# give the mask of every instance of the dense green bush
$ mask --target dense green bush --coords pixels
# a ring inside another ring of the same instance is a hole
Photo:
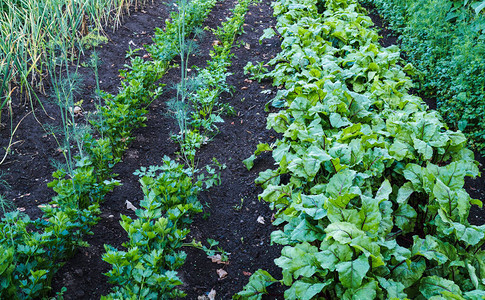
[[[402,49],[420,72],[419,76],[420,90],[428,97],[436,98],[439,110],[446,122],[454,128],[464,131],[472,140],[470,145],[483,152],[485,145],[485,98],[484,93],[485,79],[485,15],[481,12],[485,5],[484,1],[418,0],[364,0],[363,3],[372,3],[390,24],[391,28],[397,31],[400,35]]]

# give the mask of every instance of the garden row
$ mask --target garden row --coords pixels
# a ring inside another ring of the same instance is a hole
[[[105,29],[114,29],[120,24],[123,14],[129,12],[130,8],[145,5],[149,1],[97,0],[78,1],[52,0],[43,1],[35,0],[5,0],[0,3],[0,51],[0,109],[12,105],[12,94],[17,87],[23,92],[19,94],[30,100],[37,98],[35,92],[43,91],[44,83],[53,56],[63,55],[73,63],[85,49],[97,45],[100,41],[107,40],[103,35]]]
[[[462,1],[442,0],[427,1],[423,0],[366,0],[362,3],[374,5],[390,25],[390,27],[401,35],[401,47],[407,57],[419,71],[415,76],[421,83],[419,87],[423,95],[436,100],[439,111],[448,124],[464,132],[471,138],[470,145],[483,152],[485,145],[485,124],[483,118],[485,104],[484,95],[485,79],[483,75],[485,71],[485,61],[484,57],[485,45],[485,15],[482,11],[485,7],[485,1],[479,0]]]
[[[159,30],[156,34],[155,45],[149,48],[153,61],[146,61],[138,57],[132,60],[129,70],[121,71],[121,75],[125,78],[117,95],[104,94],[105,106],[98,106],[98,118],[91,123],[97,130],[100,137],[87,133],[75,139],[78,152],[71,151],[72,146],[69,137],[80,125],[65,119],[73,116],[73,108],[64,107],[63,115],[65,134],[64,139],[68,149],[64,153],[67,166],[53,173],[55,180],[48,184],[57,194],[49,205],[43,206],[44,217],[33,220],[17,211],[6,213],[0,224],[0,297],[8,299],[29,299],[42,296],[48,293],[53,275],[76,250],[80,246],[87,246],[83,239],[85,235],[90,233],[90,228],[99,220],[100,204],[104,195],[118,185],[111,172],[112,167],[120,160],[124,150],[132,139],[130,134],[134,128],[142,126],[145,120],[146,106],[161,93],[162,88],[157,82],[167,70],[169,61],[176,55],[179,37],[178,27],[184,26],[187,35],[203,21],[216,1],[192,1],[186,15],[171,13],[172,22],[167,21],[165,31]],[[68,66],[62,69],[62,64],[58,74],[65,74],[56,78],[59,82],[53,84],[60,103],[72,97],[73,78],[75,74],[69,74]]]
[[[274,144],[260,144],[254,156],[245,161],[249,169],[255,162],[255,156],[270,150],[278,168],[261,172],[256,181],[264,190],[260,197],[276,210],[274,224],[283,228],[272,233],[272,242],[283,245],[281,257],[274,261],[282,269],[283,277],[279,282],[288,288],[285,292],[285,299],[442,299],[483,299],[485,295],[485,252],[481,249],[485,241],[485,226],[471,226],[467,220],[471,205],[483,205],[480,201],[472,199],[463,188],[465,176],[475,177],[480,173],[463,133],[448,130],[437,111],[430,111],[421,98],[408,94],[413,83],[405,73],[414,70],[408,65],[402,67],[398,47],[381,48],[370,18],[356,0],[286,0],[274,2],[274,12],[278,19],[276,29],[268,28],[262,38],[277,34],[282,37],[282,52],[268,63],[274,66],[274,71],[264,73],[263,65],[248,65],[247,69],[256,79],[271,78],[275,86],[282,86],[272,105],[283,109],[268,116],[267,127],[283,135]],[[261,299],[268,286],[278,281],[265,271],[259,270],[251,276],[249,284],[234,299]]]
[[[209,239],[209,248],[198,242],[186,243],[186,237],[190,233],[189,226],[192,221],[191,217],[196,213],[202,212],[202,205],[197,198],[200,192],[220,183],[220,178],[215,168],[208,166],[201,168],[196,164],[196,151],[217,133],[216,122],[223,122],[221,115],[228,107],[219,101],[219,94],[230,91],[225,79],[229,74],[227,70],[231,63],[231,52],[236,36],[241,33],[248,7],[255,0],[241,0],[232,11],[233,15],[214,31],[217,42],[205,69],[198,69],[198,75],[189,80],[195,81],[189,85],[185,62],[191,54],[192,45],[183,41],[179,41],[181,81],[177,88],[177,98],[172,105],[180,132],[172,137],[180,144],[179,156],[187,164],[187,168],[165,156],[162,166],[151,166],[135,172],[140,177],[144,198],[140,203],[141,209],[136,210],[137,220],[122,215],[121,225],[127,233],[129,240],[122,245],[128,250],[121,251],[107,245],[103,259],[112,265],[112,270],[107,273],[111,283],[115,284],[112,293],[103,299],[168,299],[186,296],[185,293],[176,288],[184,283],[178,278],[177,271],[184,263],[187,255],[180,248],[190,246],[206,251],[210,256],[216,254],[212,247],[218,243]],[[185,11],[187,3],[180,1],[178,10]],[[215,159],[216,167],[222,168]],[[221,255],[222,260],[228,258]]]

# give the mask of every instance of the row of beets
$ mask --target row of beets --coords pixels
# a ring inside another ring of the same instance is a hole
[[[264,190],[260,197],[276,210],[274,223],[282,229],[271,233],[272,242],[284,245],[280,256],[275,262],[283,270],[282,284],[289,287],[285,292],[285,299],[481,299],[485,296],[485,226],[473,226],[467,221],[471,205],[483,205],[480,201],[472,199],[463,188],[465,176],[476,177],[479,173],[473,152],[466,148],[466,139],[462,133],[448,130],[438,113],[429,109],[420,98],[407,93],[412,84],[405,72],[412,71],[411,65],[402,66],[397,46],[382,48],[372,23],[356,0],[281,0],[274,3],[275,14],[278,18],[277,32],[282,38],[282,52],[269,63],[276,67],[267,74],[256,74],[256,78],[271,78],[275,85],[284,87],[273,104],[283,109],[269,115],[267,126],[283,135],[273,145],[259,145],[257,152],[271,151],[278,168],[262,172],[256,181]],[[277,281],[264,271],[260,270],[251,277],[250,282],[235,298],[260,300],[267,286]],[[265,37],[275,33],[274,29],[266,29]],[[249,70],[259,69],[249,66]]]
[[[188,33],[203,22],[216,1],[194,1],[190,3],[196,8],[183,18],[176,13],[171,14],[172,21],[167,21],[165,30],[158,30],[154,39],[155,44],[148,48],[153,60],[146,61],[138,57],[132,60],[129,70],[120,72],[124,79],[120,91],[117,95],[104,94],[105,106],[98,107],[99,113],[103,115],[101,123],[93,124],[104,138],[98,138],[88,133],[84,138],[84,147],[88,152],[88,156],[78,160],[72,174],[67,174],[65,170],[59,170],[53,173],[55,180],[48,184],[57,194],[49,205],[42,208],[44,214],[42,218],[33,220],[17,211],[6,213],[0,225],[0,299],[30,299],[44,296],[49,292],[51,279],[55,273],[79,246],[87,246],[83,240],[84,236],[91,233],[90,228],[99,221],[100,204],[105,194],[119,184],[112,177],[111,169],[119,161],[131,138],[132,130],[143,125],[147,111],[145,107],[161,94],[162,88],[157,82],[167,70],[169,62],[176,55],[177,23],[184,22]]]

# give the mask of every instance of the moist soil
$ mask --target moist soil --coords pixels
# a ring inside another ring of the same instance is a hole
[[[264,29],[275,23],[269,1],[263,1],[249,9],[244,26],[244,32],[236,41],[228,83],[234,87],[233,92],[222,95],[221,100],[234,108],[234,114],[224,116],[225,122],[219,126],[220,132],[200,150],[197,156],[199,166],[209,165],[214,157],[227,167],[221,172],[221,184],[199,195],[205,211],[194,218],[188,243],[192,238],[207,245],[207,238],[219,241],[219,247],[230,254],[228,264],[214,264],[203,251],[189,247],[183,249],[187,254],[186,264],[178,273],[184,284],[181,288],[187,293],[187,299],[194,299],[215,289],[217,299],[229,299],[246,285],[250,275],[260,268],[268,271],[277,278],[281,278],[281,272],[272,261],[279,256],[280,247],[270,246],[270,233],[276,228],[271,225],[272,213],[267,204],[257,199],[262,190],[253,184],[258,173],[274,166],[270,155],[263,155],[255,161],[255,167],[249,172],[241,162],[253,153],[258,143],[274,141],[276,134],[266,129],[265,104],[277,94],[270,82],[257,83],[246,78],[242,71],[247,62],[268,61],[276,55],[280,48],[277,38],[258,43]],[[172,86],[179,81],[179,69],[175,66],[161,79],[166,86],[164,94],[150,105],[146,126],[132,132],[135,139],[113,171],[122,185],[106,196],[101,208],[101,220],[92,230],[94,234],[85,238],[91,247],[80,249],[58,272],[53,279],[51,296],[55,296],[65,286],[64,299],[97,299],[110,292],[111,287],[105,274],[111,267],[102,260],[105,243],[121,249],[128,236],[119,223],[121,213],[135,218],[134,212],[126,208],[125,202],[129,201],[137,207],[143,196],[137,177],[132,174],[142,166],[160,165],[165,154],[176,159],[177,146],[170,138],[171,134],[178,131],[176,123],[167,108],[166,102],[176,96]],[[14,100],[13,121],[14,127],[23,119],[14,137],[12,149],[1,169],[4,174],[1,178],[12,186],[2,191],[7,199],[12,199],[17,208],[33,218],[41,217],[40,205],[48,202],[55,193],[45,185],[52,180],[51,173],[56,170],[49,161],[53,160],[62,161],[63,157],[55,140],[45,129],[59,124],[59,109],[45,96],[39,96],[44,109],[34,102],[35,114],[28,114],[31,110],[30,103],[24,104],[20,98]],[[151,43],[155,27],[162,27],[169,14],[169,9],[158,0],[151,5],[126,16],[121,27],[114,32],[108,32],[110,41],[96,50],[101,60],[99,68],[99,82],[102,90],[115,94],[120,84],[119,70],[130,60],[125,57],[128,49],[135,49]],[[83,123],[94,107],[95,78],[92,69],[80,67],[79,72],[84,78],[84,88],[75,101],[83,100],[83,116],[79,116],[78,121]],[[215,36],[207,29],[198,39],[198,46],[188,62],[192,66],[205,67]],[[222,1],[216,5],[202,27],[214,29],[229,16],[237,1]],[[8,125],[1,133],[1,145],[7,145],[10,131]],[[269,299],[283,299],[283,291],[272,288]],[[217,269],[222,269],[228,274],[223,279],[218,276]],[[91,53],[87,51],[80,61],[87,61]],[[136,55],[145,56],[143,50]]]
[[[262,190],[253,184],[258,173],[274,166],[271,155],[261,155],[256,161],[253,169],[249,172],[241,161],[251,155],[259,142],[272,143],[277,137],[275,132],[267,130],[265,106],[277,93],[270,81],[259,83],[248,79],[242,71],[247,62],[268,61],[280,51],[278,37],[258,43],[264,29],[276,23],[268,0],[264,0],[249,9],[244,26],[244,33],[237,39],[228,81],[234,88],[232,93],[222,95],[221,100],[234,108],[234,114],[224,116],[225,122],[219,126],[220,132],[198,152],[199,166],[206,166],[215,158],[227,167],[221,173],[221,184],[200,195],[199,199],[204,206],[204,212],[194,218],[189,239],[205,242],[209,238],[220,242],[219,246],[229,254],[229,265],[212,263],[203,251],[188,247],[183,250],[187,253],[187,261],[178,274],[185,284],[181,287],[187,294],[186,299],[195,299],[215,289],[217,299],[229,299],[247,284],[249,276],[258,269],[265,269],[276,278],[281,278],[281,270],[272,262],[279,256],[281,248],[270,244],[270,233],[277,229],[271,225],[272,213],[267,204],[257,199]],[[105,243],[121,249],[128,236],[119,223],[121,213],[134,217],[134,212],[126,208],[125,202],[129,201],[137,207],[143,196],[137,177],[132,174],[141,167],[161,164],[164,154],[176,159],[177,146],[169,137],[179,130],[165,103],[175,96],[172,86],[179,80],[179,71],[175,66],[162,79],[166,85],[164,94],[150,105],[146,126],[132,132],[135,139],[113,171],[122,184],[106,196],[101,208],[101,219],[86,239],[90,247],[80,249],[59,271],[53,279],[51,296],[55,296],[65,286],[64,299],[97,299],[110,292],[111,287],[105,274],[111,267],[102,260]],[[51,161],[62,161],[63,157],[58,145],[49,130],[60,124],[59,109],[46,95],[38,95],[40,101],[26,101],[24,95],[16,94],[13,99],[12,122],[4,111],[2,122],[6,123],[0,131],[0,143],[5,149],[9,142],[11,129],[18,125],[8,156],[0,166],[0,183],[8,183],[10,188],[0,185],[0,193],[13,202],[17,209],[26,213],[32,218],[42,217],[39,205],[47,203],[56,194],[45,185],[52,180],[51,173],[56,170]],[[130,61],[126,56],[128,49],[135,49],[151,43],[155,27],[162,27],[170,14],[167,6],[156,0],[151,5],[132,12],[124,18],[122,26],[113,32],[107,32],[110,41],[96,49],[101,61],[98,71],[100,88],[115,95],[120,85],[119,70]],[[84,77],[84,86],[76,100],[82,102],[83,113],[77,119],[82,123],[94,109],[94,91],[96,84],[92,69],[81,67],[78,72]],[[208,29],[198,38],[199,46],[189,61],[189,65],[203,68],[210,57],[209,53],[216,38]],[[202,27],[215,29],[227,17],[237,1],[231,0],[217,3]],[[386,46],[396,43],[397,39],[375,12],[371,11],[372,19],[385,33],[381,43]],[[481,179],[467,180],[466,189],[475,198],[484,200],[485,185]],[[485,224],[484,211],[474,208],[469,219],[474,224]],[[268,299],[283,299],[284,287],[270,287]],[[80,57],[83,62],[89,60],[90,50]],[[217,272],[221,268],[228,275],[221,279]],[[147,53],[142,50],[136,54],[143,56]],[[46,82],[45,89],[48,96],[49,86]],[[5,153],[2,148],[0,161]],[[482,157],[476,157],[482,163]]]

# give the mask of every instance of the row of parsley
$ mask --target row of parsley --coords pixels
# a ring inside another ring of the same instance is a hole
[[[189,95],[190,115],[187,131],[184,136],[188,141],[179,136],[175,138],[182,146],[181,154],[185,151],[190,151],[187,168],[165,156],[161,166],[151,166],[135,172],[140,177],[144,198],[140,203],[141,208],[136,210],[137,219],[122,215],[121,225],[128,234],[128,241],[123,244],[127,251],[122,251],[106,244],[103,259],[113,266],[107,274],[115,286],[112,293],[101,299],[169,299],[186,296],[184,292],[176,287],[183,284],[176,271],[185,263],[186,253],[181,250],[190,231],[188,227],[192,221],[191,216],[202,211],[202,206],[197,197],[200,192],[211,187],[219,179],[214,169],[208,168],[204,169],[210,176],[205,178],[200,170],[191,165],[195,158],[195,152],[202,146],[202,142],[210,138],[217,130],[214,122],[221,121],[220,114],[225,104],[218,102],[219,94],[229,90],[226,80],[232,56],[231,52],[236,36],[242,32],[245,16],[250,5],[255,0],[241,0],[232,11],[232,16],[213,32],[219,43],[215,44],[206,68],[199,70],[195,80],[199,83],[198,89]],[[206,104],[210,106],[209,110],[202,108]],[[192,245],[202,246],[194,241]]]
[[[185,22],[188,33],[205,19],[216,1],[199,1],[195,0],[190,3],[196,8],[183,18],[175,13],[171,14],[172,21],[167,21],[165,30],[157,30],[155,40],[156,44],[148,48],[154,61],[146,61],[139,57],[132,59],[129,69],[120,71],[121,75],[125,78],[117,95],[104,94],[105,105],[97,108],[103,117],[101,122],[92,124],[98,131],[103,133],[103,138],[97,138],[89,133],[84,136],[84,147],[89,154],[82,159],[78,159],[73,173],[68,175],[65,170],[60,169],[53,173],[54,180],[48,184],[57,194],[48,205],[42,208],[44,214],[41,218],[33,220],[18,211],[6,213],[0,225],[0,299],[30,299],[44,296],[49,292],[51,281],[54,275],[69,257],[81,246],[88,246],[83,239],[87,234],[92,234],[90,228],[99,221],[100,207],[104,195],[120,183],[113,179],[112,168],[120,160],[123,153],[132,138],[131,134],[134,129],[143,125],[147,111],[146,107],[162,93],[162,87],[158,82],[168,69],[170,60],[176,55],[177,22]]]
[[[278,282],[289,287],[285,292],[285,299],[476,299],[485,298],[485,252],[481,249],[485,242],[485,226],[473,226],[467,221],[471,206],[483,204],[478,200],[472,199],[463,188],[465,176],[475,177],[480,173],[463,133],[448,130],[438,113],[429,109],[420,98],[407,93],[413,84],[405,72],[412,71],[412,66],[401,66],[398,46],[381,47],[372,23],[356,0],[282,0],[274,2],[274,10],[278,20],[276,30],[282,37],[282,52],[270,62],[274,70],[265,74],[255,72],[255,78],[271,78],[276,86],[284,86],[272,104],[283,109],[268,116],[267,127],[283,135],[273,145],[260,144],[255,154],[271,150],[278,169],[261,172],[256,181],[264,190],[260,197],[276,210],[274,224],[284,228],[271,233],[272,242],[284,245],[280,256],[275,262],[282,270],[284,278]],[[278,281],[265,271],[259,270],[252,275],[248,285],[234,299],[261,299],[267,287]],[[268,28],[263,37],[275,34],[274,29]],[[254,72],[261,68],[250,64],[247,69]],[[245,162],[249,168],[254,162],[254,156]]]
[[[436,100],[437,108],[446,122],[455,128],[463,131],[470,138],[469,145],[485,154],[485,124],[483,119],[485,99],[483,91],[485,84],[485,59],[483,53],[485,45],[484,36],[485,13],[484,15],[485,2],[481,0],[458,1],[448,0],[363,0],[364,3],[373,5],[388,23],[390,28],[399,34],[400,47],[406,55],[406,59],[413,63],[419,72],[412,74],[419,81],[418,90],[425,96]]]

